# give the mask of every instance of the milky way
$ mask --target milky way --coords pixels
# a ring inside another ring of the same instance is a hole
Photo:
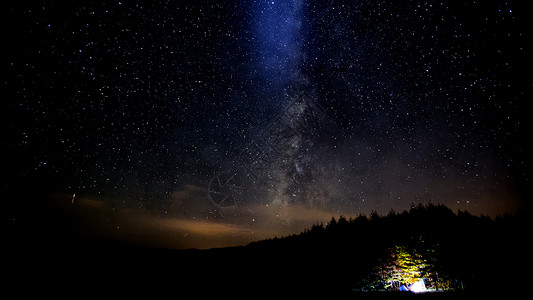
[[[433,202],[478,214],[494,215],[513,212],[523,207],[529,192],[529,153],[525,143],[526,103],[531,91],[529,27],[522,4],[509,0],[490,3],[419,2],[407,1],[401,5],[385,1],[293,1],[169,1],[158,3],[104,2],[95,4],[44,2],[39,5],[21,4],[8,10],[7,19],[15,30],[6,34],[10,47],[4,56],[6,97],[3,110],[5,195],[13,195],[30,185],[67,212],[78,208],[72,225],[125,236],[137,234],[153,241],[159,227],[168,247],[206,247],[245,243],[255,239],[294,233],[315,222],[326,222],[332,216],[408,209],[412,204]],[[9,217],[14,220],[25,213],[20,208]]]

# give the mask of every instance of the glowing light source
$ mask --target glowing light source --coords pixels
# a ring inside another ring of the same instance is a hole
[[[423,279],[419,279],[419,280],[415,282],[411,285],[410,284],[409,290],[412,292],[417,293],[426,292],[427,290]]]
[[[434,252],[417,250],[404,245],[397,245],[388,249],[387,253],[382,257],[368,276],[360,282],[360,291],[408,291],[416,293],[462,289],[460,286],[453,285],[452,280],[441,274],[437,278],[436,271]]]

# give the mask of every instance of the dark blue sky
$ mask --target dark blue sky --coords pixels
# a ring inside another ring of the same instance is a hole
[[[335,214],[353,214],[407,209],[412,203],[442,203],[456,209],[492,215],[513,211],[524,206],[529,195],[529,149],[525,142],[528,119],[525,104],[531,93],[530,23],[519,1],[497,1],[489,3],[422,2],[352,1],[170,1],[158,3],[104,1],[100,3],[45,1],[38,5],[22,3],[6,9],[8,50],[4,57],[6,99],[3,103],[4,191],[11,200],[29,185],[39,194],[60,193],[70,202],[73,194],[101,207],[124,211],[123,223],[147,219],[144,214],[171,217],[182,225],[192,220],[234,226],[264,232],[290,232],[299,226]],[[118,217],[106,217],[106,228],[115,228],[121,222]],[[23,214],[16,203],[14,215]],[[228,194],[231,201],[218,205]]]

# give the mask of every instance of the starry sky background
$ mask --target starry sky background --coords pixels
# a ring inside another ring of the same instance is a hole
[[[72,227],[86,233],[160,247],[203,248],[243,244],[256,239],[296,233],[316,222],[325,222],[333,216],[407,209],[414,203],[441,203],[453,208],[493,216],[525,208],[529,194],[528,101],[531,95],[531,21],[522,1],[255,1],[46,1],[12,4],[3,10],[4,30],[2,130],[2,186],[9,211],[6,220],[16,227],[28,213],[25,195],[40,194],[66,215]],[[284,135],[271,133],[273,128],[283,131]]]

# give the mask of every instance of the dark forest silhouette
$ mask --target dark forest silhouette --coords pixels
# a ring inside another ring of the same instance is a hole
[[[386,216],[381,216],[374,212],[369,216],[363,215],[348,219],[342,216],[337,219],[333,217],[327,224],[318,223],[300,234],[252,243],[248,247],[264,249],[291,249],[296,253],[301,252],[308,256],[316,256],[318,262],[317,269],[330,270],[335,276],[328,276],[314,284],[333,287],[337,290],[368,290],[371,275],[380,265],[394,247],[401,247],[415,253],[422,254],[428,264],[422,272],[433,281],[433,288],[460,291],[474,291],[478,292],[497,291],[514,289],[525,270],[521,266],[526,253],[525,215],[497,217],[495,220],[485,216],[476,217],[465,211],[458,211],[457,215],[445,206],[432,204],[425,205],[419,204],[401,213],[390,211]]]
[[[72,238],[70,234],[42,236],[39,245],[18,244],[24,237],[8,240],[8,252],[4,256],[10,276],[7,286],[16,289],[42,293],[72,290],[98,294],[104,291],[121,295],[144,293],[167,293],[203,296],[240,295],[245,297],[272,296],[325,296],[366,297],[365,291],[384,291],[397,289],[400,283],[388,283],[375,274],[387,273],[385,264],[399,249],[420,255],[427,264],[420,269],[429,284],[441,289],[449,288],[450,293],[487,293],[517,290],[526,271],[528,242],[526,231],[527,216],[524,212],[514,216],[504,216],[493,219],[483,216],[478,217],[463,211],[455,213],[445,206],[431,204],[413,206],[410,210],[399,213],[392,211],[383,217],[375,213],[350,218],[334,217],[326,224],[318,223],[298,234],[255,242],[246,246],[204,250],[176,250],[135,247],[114,242],[85,237]],[[29,283],[33,288],[26,290]]]

